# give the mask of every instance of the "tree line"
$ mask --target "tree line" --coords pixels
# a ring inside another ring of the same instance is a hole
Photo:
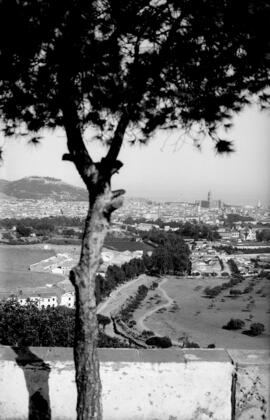
[[[60,306],[52,308],[39,309],[34,302],[28,302],[25,306],[21,306],[16,300],[8,300],[0,302],[0,344],[11,346],[35,346],[70,347],[74,346],[75,309]],[[103,330],[99,330],[98,339],[98,347],[130,347],[127,343],[115,337],[110,337],[105,334]],[[99,320],[102,326],[103,319]]]
[[[84,224],[83,219],[78,217],[54,216],[39,218],[33,218],[27,217],[18,219],[16,218],[8,218],[0,219],[0,228],[8,229],[10,230],[15,227],[16,229],[16,233],[18,237],[27,237],[34,233],[38,236],[49,236],[58,233],[58,229],[62,229],[61,233],[67,236],[81,235],[81,232],[77,232],[71,228],[76,227],[83,229]]]
[[[0,227],[3,228],[10,229],[16,225],[21,224],[34,229],[42,229],[50,231],[54,231],[57,227],[83,227],[84,222],[82,218],[78,217],[56,216],[48,216],[50,217],[36,218],[27,217],[18,219],[16,218],[6,218],[0,219]]]
[[[227,262],[230,267],[231,272],[232,274],[231,278],[228,282],[212,287],[207,286],[204,290],[205,295],[210,298],[214,298],[219,295],[222,291],[226,291],[225,290],[235,286],[240,283],[244,280],[244,278],[241,274],[237,266],[237,265],[233,259],[229,259]],[[235,293],[233,292],[229,294],[238,294],[238,292]],[[246,290],[245,293],[247,292]]]
[[[171,221],[165,222],[158,218],[154,223],[156,225],[161,229],[164,229],[166,225],[173,229],[177,229],[176,232],[182,236],[188,238],[192,238],[195,240],[201,239],[214,240],[221,238],[216,227],[210,226],[204,223],[200,222],[199,223],[195,220],[191,222]],[[128,217],[122,222],[131,226],[137,223],[153,224],[154,222],[144,218],[136,218]],[[151,234],[153,235],[153,232],[160,232],[156,229],[153,229],[149,232],[143,232],[141,235],[143,239]]]
[[[178,234],[164,232],[160,232],[158,245],[153,251],[151,255],[144,253],[142,258],[134,258],[120,266],[114,265],[109,266],[104,277],[99,274],[96,277],[96,287],[95,292],[97,304],[106,297],[118,286],[136,277],[141,274],[160,275],[169,274],[182,275],[191,272],[190,250],[188,246]]]
[[[263,229],[261,230],[256,232],[256,237],[257,241],[262,242],[269,242],[270,240],[270,229]]]
[[[224,222],[225,226],[227,226],[231,227],[236,223],[242,222],[244,224],[248,223],[246,222],[250,222],[254,221],[254,218],[250,216],[245,216],[238,214],[234,213],[230,213],[226,215],[226,218],[224,218]]]

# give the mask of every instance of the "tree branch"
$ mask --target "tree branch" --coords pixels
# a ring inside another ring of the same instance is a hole
[[[76,104],[76,92],[74,88],[74,82],[71,77],[72,76],[66,74],[66,69],[63,69],[59,76],[58,82],[59,86],[59,93],[61,100],[61,106],[63,114],[63,124],[66,132],[67,140],[67,145],[69,153],[63,155],[62,160],[73,162],[75,165],[86,186],[88,186],[90,179],[96,171],[96,167],[86,148],[83,139],[81,125]]]
[[[127,112],[125,112],[121,116],[116,129],[111,145],[107,154],[105,158],[106,163],[110,165],[116,161],[122,145],[125,132],[129,122],[129,116]]]
[[[116,129],[115,134],[108,152],[105,158],[106,164],[110,166],[117,158],[120,151],[122,145],[125,132],[129,122],[132,106],[138,98],[141,93],[136,90],[132,90],[133,94],[127,106],[127,111],[123,112],[121,116]],[[134,75],[136,76],[137,71],[140,64],[140,52],[139,54],[140,41],[143,31],[143,29],[138,35],[135,45],[134,52],[134,60],[131,73],[130,80],[132,84],[132,79]],[[174,20],[171,26],[168,36],[162,47],[161,56],[166,50],[170,40],[174,36],[179,24],[180,16]],[[158,67],[159,69],[162,62],[162,60],[160,60],[160,64]]]
[[[75,165],[86,186],[88,186],[91,179],[96,171],[96,166],[89,154],[84,143],[81,131],[80,123],[77,112],[76,106],[71,98],[68,99],[66,98],[63,108],[64,125],[67,137],[67,144],[69,153],[63,155],[62,159],[66,161],[72,161]]]
[[[122,115],[119,120],[111,146],[105,158],[107,162],[112,162],[116,160],[120,151],[122,144],[125,132],[130,120],[130,115],[133,102],[134,103],[135,99],[133,96],[127,107],[128,108]],[[140,53],[140,41],[145,29],[144,25],[139,32],[135,43],[134,50],[134,59],[131,72],[130,79],[134,77],[136,78],[136,74],[139,63],[140,56],[139,51]],[[117,172],[119,168],[114,172]]]
[[[69,161],[74,162],[73,158],[72,158],[71,154],[66,153],[62,156],[62,160],[65,161]]]
[[[119,208],[123,205],[123,197],[121,197],[125,194],[125,190],[121,189],[113,191],[112,192],[112,196],[110,201],[107,205],[104,210],[104,214],[107,219],[109,220],[112,212],[113,212]]]

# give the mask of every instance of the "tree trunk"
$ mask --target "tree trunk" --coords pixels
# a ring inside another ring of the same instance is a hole
[[[81,122],[78,116],[78,110],[73,94],[73,82],[65,77],[65,70],[59,83],[63,94],[62,100],[64,124],[67,136],[67,144],[69,153],[63,155],[63,160],[72,161],[75,165],[89,192],[89,209],[85,224],[80,260],[78,264],[70,273],[70,279],[75,288],[76,302],[74,357],[76,373],[77,397],[77,420],[102,420],[101,393],[101,385],[99,373],[99,364],[97,352],[98,328],[96,315],[95,280],[101,257],[101,253],[106,234],[109,226],[111,213],[122,205],[122,195],[126,192],[123,190],[111,191],[110,184],[111,177],[123,166],[117,158],[129,120],[125,112],[120,119],[113,140],[106,157],[95,163],[89,154],[83,140]]]
[[[95,194],[89,198],[89,209],[85,224],[85,229],[82,244],[81,254],[79,264],[70,273],[70,279],[75,288],[76,302],[75,338],[74,349],[74,356],[76,372],[77,395],[77,420],[102,419],[101,392],[101,384],[99,372],[99,364],[97,352],[98,326],[96,316],[95,285],[95,278],[100,263],[101,253],[104,241],[109,225],[110,207],[113,194],[107,184],[99,194]]]

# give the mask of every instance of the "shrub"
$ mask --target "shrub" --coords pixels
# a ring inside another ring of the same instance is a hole
[[[205,294],[209,297],[215,297],[222,291],[222,287],[220,286],[216,286],[212,288],[208,287],[207,286],[204,290]]]
[[[229,264],[232,273],[235,274],[239,274],[239,270],[237,266],[237,265],[233,259],[229,259],[228,262],[228,266]]]
[[[144,338],[149,338],[154,336],[154,332],[149,330],[143,330],[141,334],[141,337]]]
[[[147,295],[148,290],[147,286],[143,285],[140,285],[138,288],[138,294],[141,295],[145,296],[146,293]]]
[[[170,338],[165,336],[164,337],[160,337],[154,336],[147,339],[145,343],[148,345],[157,347],[162,348],[167,348],[172,346],[172,343]]]
[[[200,345],[195,342],[189,341],[187,340],[184,344],[183,348],[200,348]]]
[[[254,323],[250,325],[250,334],[253,336],[257,336],[262,334],[265,329],[264,325],[261,323]]]
[[[241,295],[242,293],[240,289],[231,289],[229,293],[231,294],[229,295]]]
[[[243,291],[243,293],[248,293],[252,292],[253,288],[252,286],[250,286],[246,287]]]
[[[232,330],[237,330],[243,328],[245,324],[245,322],[239,319],[234,319],[232,318],[227,324],[222,327],[223,329]]]
[[[220,264],[221,270],[224,270],[224,265],[223,261],[219,256],[218,259]]]
[[[105,326],[110,324],[111,323],[111,319],[108,317],[101,314],[97,314],[97,319],[98,325],[101,325],[105,330]]]
[[[214,344],[210,344],[206,347],[210,349],[212,348],[216,348],[216,345]]]
[[[98,339],[98,347],[103,348],[130,348],[131,346],[124,341],[116,337],[111,337],[101,332],[99,332]]]

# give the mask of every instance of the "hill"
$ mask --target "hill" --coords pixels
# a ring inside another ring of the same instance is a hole
[[[59,179],[48,177],[30,176],[32,177],[27,177],[14,181],[0,180],[0,196],[7,198],[10,197],[14,197],[20,199],[52,199],[62,201],[87,201],[87,191],[82,188],[74,186],[64,182]]]

